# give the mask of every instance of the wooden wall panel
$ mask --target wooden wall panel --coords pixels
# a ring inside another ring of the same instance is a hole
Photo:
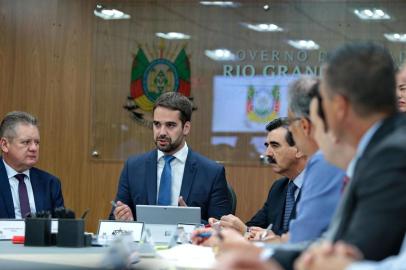
[[[111,207],[109,201],[114,198],[118,179],[122,166],[122,162],[110,162],[94,161],[90,156],[91,117],[92,103],[91,97],[93,66],[93,26],[94,21],[93,10],[96,1],[66,0],[43,0],[39,1],[29,0],[0,0],[0,116],[12,110],[23,110],[31,112],[40,119],[41,142],[41,157],[38,166],[60,177],[62,182],[66,206],[80,213],[90,207],[87,225],[87,230],[96,231],[98,219],[107,217]],[[227,176],[236,191],[238,198],[237,214],[245,220],[251,216],[255,210],[263,204],[274,176],[267,167],[226,166]]]

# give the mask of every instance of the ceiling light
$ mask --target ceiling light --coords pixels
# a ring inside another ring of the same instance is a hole
[[[230,51],[227,49],[217,49],[213,50],[205,50],[205,55],[210,58],[216,61],[232,61],[236,60],[236,56]]]
[[[404,32],[403,34],[397,33],[385,33],[384,35],[386,39],[387,39],[392,42],[397,42],[406,43],[406,35]]]
[[[236,7],[240,6],[240,3],[235,2],[231,1],[200,1],[201,6],[202,5],[211,6],[228,7]]]
[[[159,32],[155,34],[157,35],[155,36],[162,38],[172,40],[179,40],[190,39],[190,35],[188,35],[181,33],[175,32],[171,32],[165,33]]]
[[[98,5],[97,5],[95,10],[94,8],[94,15],[101,18],[105,20],[110,20],[125,19],[129,19],[132,17],[128,14],[125,14],[125,13],[119,10],[113,9],[107,9],[100,5]]]
[[[363,9],[361,10],[355,9],[354,12],[360,19],[365,20],[379,20],[390,19],[391,17],[381,9]]]
[[[289,39],[288,44],[294,47],[295,48],[302,50],[315,50],[319,49],[319,45],[312,40],[290,40]]]
[[[249,29],[260,32],[278,32],[283,31],[283,28],[280,27],[274,24],[265,24],[267,23],[255,24],[243,23],[241,24]]]

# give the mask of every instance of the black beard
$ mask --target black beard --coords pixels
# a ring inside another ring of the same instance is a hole
[[[155,140],[155,144],[157,148],[161,151],[165,153],[169,153],[172,152],[178,148],[182,141],[182,139],[180,136],[177,141],[172,142],[171,138],[166,136],[160,136]],[[158,140],[162,139],[160,140],[165,140],[169,143],[167,145],[163,147],[159,146],[158,141]]]

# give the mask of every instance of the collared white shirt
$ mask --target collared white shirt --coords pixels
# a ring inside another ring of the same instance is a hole
[[[356,152],[353,158],[350,162],[347,168],[346,175],[352,180],[353,176],[357,162],[361,158],[370,142],[373,136],[381,126],[383,123],[382,119],[381,121],[378,121],[371,126],[364,134],[359,142],[357,147]]]
[[[296,176],[294,180],[293,181],[293,182],[297,188],[296,189],[294,194],[295,200],[296,201],[298,197],[299,193],[303,183],[303,179],[304,171],[303,169],[298,176]]]
[[[20,173],[16,171],[3,160],[3,162],[4,163],[9,181],[12,196],[14,208],[15,216],[16,219],[20,219],[22,218],[21,213],[18,188],[19,182],[19,180],[14,176]],[[21,173],[25,175],[24,183],[25,182],[27,189],[28,196],[31,213],[35,213],[36,212],[34,196],[32,187],[30,179],[30,174],[29,170],[27,170]]]
[[[181,188],[185,165],[188,153],[188,147],[185,141],[185,145],[177,152],[172,155],[176,158],[170,162],[170,166],[171,164],[172,177],[171,200],[171,205],[177,206]],[[157,160],[157,200],[159,193],[160,181],[162,173],[165,164],[164,157],[163,159],[164,153],[158,149]]]

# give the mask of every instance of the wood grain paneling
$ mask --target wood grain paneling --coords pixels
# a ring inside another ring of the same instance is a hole
[[[96,231],[98,220],[107,217],[111,207],[109,202],[115,195],[118,179],[123,162],[112,162],[94,161],[90,155],[91,148],[90,139],[92,131],[91,121],[92,99],[93,50],[93,34],[94,17],[92,13],[96,1],[64,0],[43,0],[39,1],[11,0],[1,0],[0,8],[0,116],[12,110],[24,110],[32,113],[39,118],[41,135],[41,157],[38,166],[60,177],[66,205],[79,213],[90,207],[87,225],[87,230]],[[227,168],[227,175],[238,196],[238,207],[237,214],[247,220],[255,209],[262,205],[273,177],[267,169],[258,167],[229,167]]]
[[[112,121],[105,123],[94,122],[92,118],[95,69],[105,68],[105,84],[111,83],[115,80],[128,80],[127,75],[123,73],[119,79],[109,72],[109,61],[95,67],[94,58],[101,46],[109,43],[95,44],[95,31],[106,33],[108,25],[96,28],[93,13],[96,0],[0,0],[0,116],[12,110],[29,111],[40,118],[41,144],[41,158],[38,166],[60,177],[67,206],[81,214],[87,208],[91,209],[87,225],[88,230],[95,231],[98,219],[107,217],[111,207],[109,203],[115,194],[123,161],[110,162],[92,159],[90,155],[95,125],[115,125]],[[286,49],[285,40],[292,37],[319,38],[326,49],[337,44],[331,37],[335,36],[339,40],[358,39],[357,32],[369,33],[373,40],[383,40],[382,34],[386,25],[372,24],[354,27],[359,21],[348,13],[347,3],[337,15],[320,12],[321,5],[316,1],[308,1],[316,7],[305,10],[302,1],[297,1],[292,10],[285,1],[274,1],[281,11],[275,14],[275,23],[282,24],[291,18],[288,32],[260,37],[258,33],[241,28],[236,19],[241,18],[246,21],[259,22],[268,18],[258,3],[263,1],[243,1],[245,9],[222,9],[206,8],[207,12],[193,13],[186,5],[199,6],[198,1],[120,1],[124,4],[139,8],[135,24],[121,23],[116,27],[125,32],[130,28],[139,32],[146,27],[161,31],[171,31],[167,18],[176,18],[178,32],[188,27],[194,32],[207,31],[205,36],[196,36],[197,43],[189,49],[202,53],[209,40],[212,49],[224,45],[236,48],[248,48],[253,44],[254,48]],[[257,209],[261,207],[276,176],[267,167],[226,165],[227,177],[237,193],[238,199],[237,215],[246,220],[252,216]],[[221,73],[220,67],[213,62],[203,67],[204,72],[195,75],[192,80],[193,87],[200,90],[196,94],[198,105],[203,111],[210,100],[210,91],[213,72]],[[386,7],[395,7],[390,11],[398,17],[390,23],[405,23],[401,20],[405,7],[402,1],[394,1]],[[206,114],[202,113],[194,117],[195,124],[210,126]],[[404,46],[388,44],[396,56],[403,52]],[[124,100],[120,97],[108,105],[120,110]],[[156,14],[141,12],[151,6],[156,7]],[[200,129],[203,136],[210,136],[209,130]],[[203,144],[191,147],[199,150],[207,146]],[[347,25],[338,25],[339,20],[349,21]],[[119,53],[124,54],[134,51],[135,47]],[[316,28],[308,27],[309,20]],[[127,138],[119,137],[112,140],[123,140]],[[317,20],[318,13],[324,15]],[[101,141],[110,139],[102,136]],[[341,0],[332,4],[338,6]],[[224,42],[218,44],[220,37]],[[183,3],[185,7],[177,9]],[[118,1],[107,1],[114,4]],[[149,139],[147,134],[144,143]],[[127,118],[128,123],[133,123]]]

